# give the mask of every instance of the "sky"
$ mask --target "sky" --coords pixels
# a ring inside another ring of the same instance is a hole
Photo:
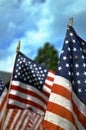
[[[84,0],[0,0],[0,71],[12,72],[15,58],[16,54],[16,48],[19,41],[20,39],[21,43],[20,51],[32,59],[37,55],[37,50],[41,47],[43,47],[44,43],[47,42],[51,43],[57,49],[60,55],[60,53],[63,45],[65,34],[66,34],[67,26],[69,22],[69,18],[73,16],[73,27],[79,36],[84,40],[86,40],[86,1]]]

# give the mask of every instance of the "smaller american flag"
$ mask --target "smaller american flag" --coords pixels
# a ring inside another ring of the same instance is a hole
[[[51,90],[54,78],[54,76],[55,76],[53,71],[49,70],[45,67],[44,67],[39,64],[38,64],[20,52],[19,52],[16,58],[15,64],[14,67],[13,76],[12,80],[9,94],[8,107],[14,108],[17,107],[24,109],[30,108],[34,111],[40,114],[44,114],[47,106],[47,103]]]
[[[5,87],[4,83],[0,75],[0,96],[1,96],[3,91]]]

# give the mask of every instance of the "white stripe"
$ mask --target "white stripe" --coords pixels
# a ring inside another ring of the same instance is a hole
[[[27,121],[29,125],[28,119],[29,121],[29,117],[28,115],[25,119],[23,124],[22,125],[22,129],[20,130],[25,130],[25,127],[27,123]]]
[[[71,101],[70,101],[66,98],[62,96],[52,93],[51,93],[49,101],[54,102],[52,103],[56,103],[64,107],[65,105],[65,108],[71,111],[76,121],[77,125],[80,130],[83,129],[84,130],[84,128],[80,122],[79,121],[76,114],[75,113],[73,109]],[[59,80],[54,83],[59,84],[64,87],[65,90],[65,88],[68,89],[72,94],[72,96],[73,100],[77,106],[78,110],[84,114],[82,115],[86,115],[86,107],[77,97],[74,93],[73,91],[72,93],[72,88],[71,90],[72,86],[71,83],[69,81],[62,77],[58,76],[55,76],[57,77],[55,78]],[[65,83],[66,82],[68,83]]]
[[[82,103],[79,99],[74,93],[72,90],[72,84],[66,79],[60,76],[56,76],[54,82],[56,84],[62,85],[65,89],[66,87],[71,93],[72,91],[72,96],[73,100],[77,106],[80,112],[82,112],[86,117],[86,105]]]
[[[50,95],[52,87],[50,88],[48,88],[44,83],[43,89],[45,92],[47,91]],[[47,101],[49,97],[47,97],[46,99]]]
[[[35,129],[33,130],[37,130],[38,128],[42,123],[43,117],[39,117],[38,121],[35,126]]]
[[[63,77],[59,76],[56,75],[54,81],[54,83],[62,86],[66,86],[64,87],[67,88],[70,92],[72,90],[71,83],[71,82]]]
[[[10,128],[9,130],[13,130],[13,128],[15,125],[15,123],[18,118],[20,114],[21,110],[18,110],[18,111],[14,118]]]
[[[71,103],[70,100],[69,100],[66,98],[60,95],[54,94],[56,93],[51,93],[49,100],[49,101],[54,103],[57,104],[58,104],[64,107],[70,111],[72,112],[73,108]]]
[[[53,85],[53,82],[47,79],[46,78],[45,83],[51,86]]]
[[[26,130],[25,127],[28,121],[28,126],[29,124],[29,117],[28,115],[25,119],[23,124],[22,125],[22,129],[20,130]],[[28,128],[27,130],[29,130]]]
[[[36,88],[26,84],[16,81],[12,81],[12,83],[11,84],[19,87],[22,88],[26,89],[24,90],[29,90],[34,92],[38,94],[40,96],[44,98],[44,100],[47,100],[47,96],[46,96],[40,91]],[[21,86],[22,87],[20,87],[20,86]]]
[[[55,114],[48,111],[46,111],[45,117],[45,121],[46,119],[47,121],[59,126],[64,129],[67,130],[76,130],[76,129],[73,124],[64,118],[63,118],[60,116]]]
[[[34,109],[32,110],[42,115],[44,115],[44,112],[36,107],[32,106],[28,104],[23,103],[15,100],[9,99],[9,100],[8,104],[12,104],[18,107],[20,106],[22,108],[28,108],[26,109],[30,108]]]
[[[13,112],[13,109],[10,109],[7,114],[4,124],[3,130],[6,130],[6,128],[8,124],[10,118]],[[10,125],[11,125],[11,124],[10,123]]]
[[[47,76],[54,78],[55,76],[55,74],[49,71]]]
[[[0,105],[2,103],[4,98],[7,94],[7,89],[4,89],[4,90],[0,98]]]
[[[73,100],[77,106],[79,111],[86,117],[86,105],[81,102],[77,96],[73,93],[73,97],[72,95],[73,99]]]
[[[19,97],[23,98],[23,99],[32,101],[38,104],[44,108],[46,108],[46,104],[45,104],[39,99],[31,95],[25,94],[22,92],[22,93],[18,91],[14,90],[11,89],[10,94],[15,95],[13,96],[17,95]]]
[[[27,112],[27,110],[22,110],[24,111],[20,110],[22,111],[20,119],[19,119],[17,124],[15,128],[15,130],[19,130],[19,127],[21,123],[23,124],[25,122],[22,122],[24,117]]]
[[[60,95],[54,94],[56,93],[51,93],[49,100],[49,101],[54,103],[57,104],[62,105],[60,106],[64,107],[70,111],[71,111],[71,112],[73,115],[75,119],[75,120],[77,123],[78,128],[81,130],[83,129],[84,130],[84,128],[81,124],[77,118],[77,116],[74,112],[73,107],[71,101],[64,97]],[[78,107],[79,107],[79,106],[78,105]]]
[[[2,111],[0,108],[0,123],[4,115],[6,109],[7,101],[8,100],[6,100],[3,106]],[[4,90],[1,96],[0,100],[0,104],[1,106],[3,102],[5,97],[7,96],[7,89],[4,89]]]

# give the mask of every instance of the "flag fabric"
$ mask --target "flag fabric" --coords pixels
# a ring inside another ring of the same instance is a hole
[[[4,114],[6,108],[7,100],[7,90],[1,76],[0,77],[0,128],[1,130],[1,126]]]
[[[43,118],[44,117],[37,114],[31,110],[28,109],[27,111],[27,109],[23,110],[16,108],[13,109],[9,108],[8,109],[6,108],[7,102],[7,98],[8,92],[6,88],[4,88],[4,90],[0,98],[0,130],[2,129],[2,124],[3,126],[3,130],[27,130],[27,129],[29,130],[33,128],[35,130],[41,130]]]
[[[30,127],[28,127],[29,123],[29,119],[28,110],[22,110],[15,108],[17,109],[7,109],[6,114],[5,120],[4,123],[3,130],[26,130]]]
[[[75,31],[73,27],[69,26],[68,26],[66,34],[62,51],[59,64],[57,68],[56,75],[54,81],[54,82],[49,100],[45,116],[43,123],[43,128],[46,130],[86,130],[86,43]]]
[[[0,97],[5,87],[4,83],[1,77],[0,75]]]
[[[0,97],[0,129],[1,129],[4,115],[6,109],[7,101],[7,89],[5,87],[4,89],[1,96]]]
[[[27,109],[23,110],[16,108],[14,109],[7,109],[6,113],[6,117],[4,123],[3,130],[32,130],[30,129],[39,130],[37,129],[42,130],[40,129],[41,127],[41,123],[43,119],[43,117],[39,115],[28,109],[27,111]]]
[[[48,70],[47,68],[42,66],[29,58],[20,52],[19,51],[16,57],[13,73],[13,76],[10,88],[8,103],[8,107],[11,108],[19,108],[26,109],[30,108],[31,109],[35,112],[39,114],[44,115],[44,114],[46,110],[47,104],[51,90],[55,74],[54,73],[52,70]]]
[[[33,129],[34,130],[43,130],[42,126],[42,122],[44,118],[45,117],[38,114],[33,111],[30,111],[29,115],[30,117],[29,124],[29,128]]]

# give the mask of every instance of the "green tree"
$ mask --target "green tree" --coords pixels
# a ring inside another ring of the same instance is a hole
[[[49,67],[47,68],[54,70],[55,72],[58,64],[58,58],[59,60],[58,56],[58,52],[55,48],[54,46],[47,42],[46,42],[43,47],[38,49],[38,51],[37,55],[34,59],[35,61],[43,65]]]

